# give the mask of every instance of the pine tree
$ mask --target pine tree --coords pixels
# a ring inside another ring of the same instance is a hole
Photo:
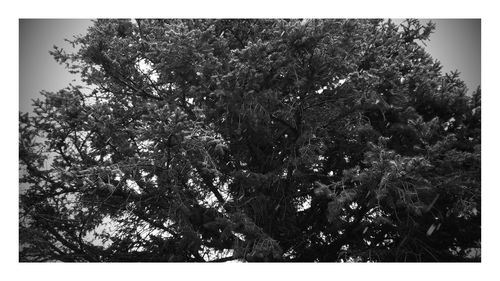
[[[481,215],[480,116],[480,88],[470,97],[458,73],[442,74],[440,65],[418,43],[427,40],[435,25],[408,19],[399,26],[385,20],[275,20],[173,20],[141,20],[97,20],[87,33],[71,41],[80,50],[70,54],[56,47],[52,53],[56,60],[81,76],[87,86],[70,86],[57,92],[43,92],[44,99],[35,101],[33,114],[20,114],[20,261],[233,261],[469,261],[480,260]]]

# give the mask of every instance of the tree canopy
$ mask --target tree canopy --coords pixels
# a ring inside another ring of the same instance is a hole
[[[71,72],[80,74],[86,86],[71,85],[57,92],[42,92],[44,98],[34,101],[34,114],[20,114],[20,207],[19,211],[20,261],[114,262],[119,261],[300,261],[480,261],[481,215],[481,92],[479,87],[470,97],[457,72],[441,73],[441,64],[426,53],[421,43],[427,41],[435,25],[409,19],[398,25],[386,20],[316,19],[207,19],[129,20],[97,20],[87,33],[69,41],[79,49],[71,54],[55,46],[52,55]]]

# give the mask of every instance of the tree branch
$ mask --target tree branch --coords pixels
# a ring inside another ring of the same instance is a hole
[[[225,257],[213,260],[208,261],[211,262],[216,263],[225,262],[238,259],[238,257],[234,256],[228,256],[230,257]]]

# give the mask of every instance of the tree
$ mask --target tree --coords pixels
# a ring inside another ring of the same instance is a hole
[[[408,20],[399,25],[383,20],[221,20],[147,20],[97,20],[85,35],[70,41],[80,49],[72,54],[55,47],[53,57],[71,71],[80,74],[87,87],[72,85],[55,93],[43,92],[44,99],[34,101],[34,115],[20,114],[20,261],[232,261],[480,261],[481,214],[480,171],[480,88],[470,97],[458,73],[441,74],[440,62],[433,60],[418,43],[427,40],[435,25]]]

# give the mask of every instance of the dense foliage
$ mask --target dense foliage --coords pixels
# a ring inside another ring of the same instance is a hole
[[[430,57],[419,43],[427,41],[434,27],[410,19],[399,25],[384,20],[147,20],[97,20],[87,33],[70,41],[80,49],[72,54],[56,47],[51,54],[72,72],[80,74],[87,87],[70,86],[57,92],[43,92],[44,99],[35,101],[34,114],[20,114],[20,261],[215,261],[238,260],[253,261],[480,261],[481,214],[480,177],[481,109],[479,87],[470,97],[458,73],[441,74],[441,64]]]

